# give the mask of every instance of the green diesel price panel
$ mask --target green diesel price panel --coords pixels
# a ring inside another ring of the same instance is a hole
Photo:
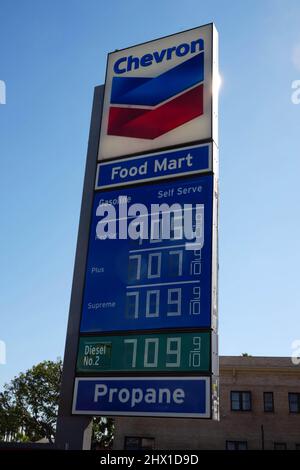
[[[85,336],[80,338],[79,349],[77,364],[77,372],[84,372],[115,371],[121,372],[124,371],[173,371],[178,371],[182,372],[187,371],[210,371],[210,332],[189,332],[187,333],[166,333],[113,336]]]

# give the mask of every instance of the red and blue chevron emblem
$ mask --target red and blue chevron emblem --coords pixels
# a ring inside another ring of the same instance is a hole
[[[204,53],[201,52],[190,59],[154,78],[128,77],[113,77],[109,114],[107,135],[119,136],[146,139],[154,139],[182,125],[203,114]]]

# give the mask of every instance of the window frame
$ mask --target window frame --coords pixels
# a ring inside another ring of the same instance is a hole
[[[289,413],[292,414],[300,414],[300,393],[298,392],[289,392],[288,395],[289,409]],[[291,397],[292,395],[296,395],[297,397],[297,407],[298,407],[297,411],[292,411],[291,408]]]
[[[264,412],[269,413],[274,413],[275,409],[274,402],[274,392],[266,391],[267,392],[263,392],[263,400],[264,408]],[[271,395],[272,397],[272,409],[266,409],[266,401],[265,399],[266,395]]]
[[[274,450],[287,450],[287,443],[285,442],[280,442],[276,441],[273,446]],[[276,446],[283,446],[283,448],[276,448]]]
[[[248,450],[248,442],[243,440],[226,440],[226,450],[230,451],[231,450],[235,451],[244,450]],[[228,447],[229,443],[235,444],[234,445],[234,449],[229,449]],[[239,445],[241,444],[245,445],[245,449],[239,449]]]
[[[155,437],[145,436],[131,436],[129,435],[124,437],[124,450],[134,451],[145,450],[154,450],[155,448]],[[138,448],[136,449],[128,449],[126,445],[127,439],[134,439],[138,440]],[[153,442],[153,446],[151,449],[148,447],[142,447],[143,439],[150,440]]]
[[[230,399],[231,411],[236,412],[251,412],[252,410],[252,396],[251,391],[247,390],[231,390],[230,395]],[[233,405],[233,398],[232,400],[233,393],[235,393],[239,394],[239,409],[234,409],[232,405]],[[249,403],[250,405],[249,409],[244,409],[243,406],[243,394],[249,394]]]

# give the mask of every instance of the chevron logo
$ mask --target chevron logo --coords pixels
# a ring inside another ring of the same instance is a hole
[[[144,139],[154,139],[182,125],[203,114],[204,51],[156,77],[151,78],[131,77],[113,77],[109,113],[107,134],[111,135]]]

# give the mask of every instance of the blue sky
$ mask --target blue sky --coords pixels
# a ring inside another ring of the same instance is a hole
[[[215,1],[189,0],[182,2],[175,0],[146,1],[54,0],[2,0],[0,11],[0,79],[7,83],[7,105],[0,105],[0,207],[1,219],[0,242],[0,337],[7,345],[7,365],[0,365],[0,385],[39,361],[63,355],[82,189],[93,89],[95,85],[103,83],[108,52],[214,21],[220,34],[220,69],[223,80],[220,98],[220,150],[221,190],[220,235],[220,285],[219,302],[221,354],[291,355],[291,342],[300,337],[299,241],[300,237],[299,202],[300,145],[299,140],[300,107],[291,103],[291,82],[300,78],[300,4],[298,0]]]

